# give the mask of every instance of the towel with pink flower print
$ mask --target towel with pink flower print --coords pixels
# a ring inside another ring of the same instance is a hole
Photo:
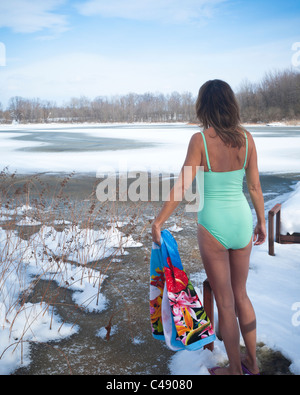
[[[210,320],[205,311],[198,296],[185,271],[182,266],[177,244],[170,232],[166,230],[162,232],[161,247],[153,243],[150,265],[150,313],[152,332],[154,338],[161,340],[165,340],[168,346],[173,350],[180,350],[184,349],[193,350],[199,349],[215,340],[215,335]]]

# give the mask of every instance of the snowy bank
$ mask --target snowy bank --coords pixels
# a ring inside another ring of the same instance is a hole
[[[63,323],[54,308],[43,301],[35,304],[25,302],[38,281],[43,280],[55,281],[59,286],[73,291],[72,298],[75,305],[87,312],[100,312],[107,308],[107,301],[102,292],[102,284],[107,275],[98,270],[90,268],[87,263],[97,261],[110,257],[127,254],[125,248],[143,246],[134,241],[131,235],[125,236],[113,222],[108,229],[99,230],[89,229],[82,229],[78,226],[68,225],[61,231],[57,231],[54,227],[44,225],[34,234],[26,240],[20,238],[16,230],[5,230],[0,227],[0,375],[9,374],[21,366],[27,366],[30,362],[30,342],[47,342],[53,340],[59,340],[72,335],[78,331],[78,327],[72,324]],[[21,223],[27,226],[32,226],[31,218],[26,216]],[[2,208],[2,212],[9,213],[8,209]]]
[[[282,204],[281,213],[281,234],[287,234],[300,233],[300,182],[298,182],[295,188],[295,190],[291,195],[287,201]]]

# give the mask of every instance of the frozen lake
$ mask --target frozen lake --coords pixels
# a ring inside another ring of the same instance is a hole
[[[99,171],[116,171],[141,170],[157,172],[178,173],[184,161],[188,144],[192,135],[200,129],[196,126],[183,124],[141,124],[57,125],[0,125],[0,168],[8,166],[10,171],[16,171],[20,173],[51,172],[51,173],[62,172],[91,173],[95,174]],[[260,172],[271,174],[300,174],[300,127],[269,127],[258,126],[247,128],[253,135],[257,146]]]

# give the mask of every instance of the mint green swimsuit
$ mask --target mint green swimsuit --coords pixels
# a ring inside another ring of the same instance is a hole
[[[202,225],[209,232],[227,249],[238,249],[246,247],[249,243],[251,239],[253,231],[253,220],[251,210],[243,191],[243,182],[248,151],[248,140],[245,132],[246,142],[246,155],[243,168],[238,170],[225,172],[213,172],[211,169],[205,137],[203,131],[202,133],[206,155],[207,164],[209,171],[204,173],[204,202],[202,210],[198,211],[198,223]]]

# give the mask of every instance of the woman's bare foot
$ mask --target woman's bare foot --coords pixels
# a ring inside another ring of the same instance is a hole
[[[247,369],[250,372],[254,375],[255,375],[259,374],[259,370],[256,359],[253,361],[250,357],[246,355],[242,355],[241,360],[241,361],[243,364]]]
[[[210,374],[213,375],[243,375],[242,370],[235,371],[229,367],[213,367],[215,368],[208,369]]]

